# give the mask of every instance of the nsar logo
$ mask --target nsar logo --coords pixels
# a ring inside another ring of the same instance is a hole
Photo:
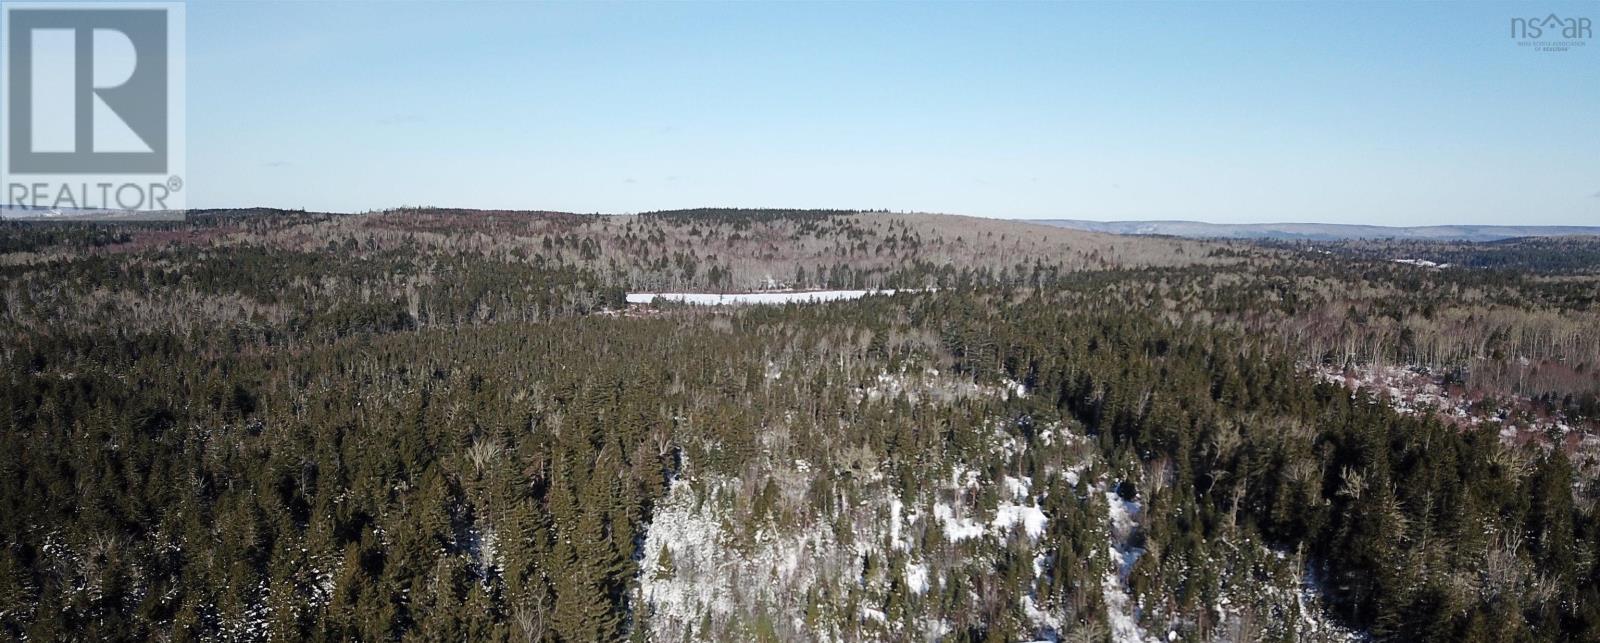
[[[1517,41],[1518,46],[1527,47],[1537,51],[1555,52],[1568,51],[1576,47],[1583,47],[1592,36],[1592,23],[1589,17],[1577,17],[1563,18],[1553,13],[1544,17],[1514,18],[1510,19],[1510,37]]]

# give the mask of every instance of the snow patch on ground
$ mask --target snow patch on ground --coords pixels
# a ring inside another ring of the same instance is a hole
[[[954,542],[981,537],[985,532],[983,525],[968,517],[957,518],[951,506],[942,502],[935,504],[933,513],[936,519],[940,521],[947,540]]]
[[[1032,480],[1025,477],[1023,478],[1018,478],[1010,476],[1005,476],[1002,481],[1002,486],[1010,493],[1013,500],[1020,500],[1028,498],[1031,493]]]
[[[855,564],[855,551],[842,549],[825,529],[797,529],[779,534],[761,531],[752,543],[740,543],[722,527],[724,513],[717,495],[734,490],[737,479],[713,478],[705,481],[706,498],[699,498],[690,482],[675,480],[666,498],[657,506],[647,532],[640,569],[639,597],[647,618],[643,620],[659,640],[681,640],[708,615],[718,622],[758,605],[781,606],[825,576]],[[670,567],[661,563],[663,548],[671,559]]]
[[[1392,260],[1396,263],[1428,268],[1445,268],[1450,267],[1450,263],[1437,263],[1429,260],[1419,259],[1404,258]]]
[[[1009,530],[1016,525],[1020,525],[1030,538],[1036,539],[1043,535],[1048,519],[1040,508],[1034,504],[1026,506],[1007,503],[1002,503],[997,512],[995,518],[991,524],[992,528],[1003,533]]]
[[[1299,621],[1298,628],[1303,640],[1326,641],[1341,641],[1352,643],[1368,640],[1367,638],[1336,623],[1321,605],[1321,597],[1325,595],[1325,591],[1312,571],[1308,568],[1302,579],[1301,587],[1297,588],[1295,599],[1298,607]]]
[[[928,567],[924,564],[907,564],[905,571],[905,580],[907,588],[914,594],[922,594],[926,592],[928,588]]]
[[[994,517],[986,524],[968,514],[970,510],[943,502],[935,503],[932,514],[940,523],[947,540],[953,542],[979,538],[988,535],[1003,537],[1015,527],[1020,526],[1030,539],[1037,539],[1043,535],[1048,523],[1048,518],[1031,495],[1031,479],[1006,476],[1001,480],[1001,486],[1010,496],[997,505]],[[951,487],[957,489],[976,489],[979,484],[978,473],[959,469],[952,476]]]
[[[965,399],[982,398],[1004,399],[1007,394],[1026,397],[1026,386],[1008,379],[998,385],[980,384],[969,379],[946,376],[936,369],[928,368],[921,371],[902,371],[897,373],[881,372],[871,384],[857,389],[861,399],[869,401],[893,400],[903,395],[912,404],[925,401],[946,402]]]
[[[1109,532],[1108,551],[1117,565],[1115,571],[1107,573],[1102,580],[1102,592],[1108,615],[1112,638],[1117,643],[1142,643],[1159,640],[1148,635],[1139,624],[1140,609],[1131,596],[1128,580],[1132,567],[1144,552],[1142,548],[1134,547],[1131,542],[1139,526],[1138,520],[1142,507],[1137,501],[1123,500],[1119,494],[1097,485],[1107,503]]]
[[[700,631],[707,619],[717,628],[734,621],[749,623],[759,618],[772,618],[781,639],[837,640],[851,638],[920,639],[926,634],[948,631],[949,624],[937,619],[920,620],[912,628],[883,614],[882,598],[891,577],[863,572],[865,560],[887,561],[884,543],[909,553],[902,570],[893,571],[912,596],[925,594],[941,572],[915,551],[913,528],[923,517],[880,486],[848,509],[849,543],[841,541],[830,519],[804,515],[780,527],[770,523],[742,528],[732,527],[733,500],[746,485],[737,477],[708,476],[673,481],[666,497],[654,509],[642,549],[638,578],[636,626],[648,632],[650,640],[704,640],[725,634],[724,630]],[[833,602],[822,615],[823,629],[806,626],[808,589],[841,587],[862,591],[862,600],[852,616],[866,632],[835,628],[843,615],[841,603]],[[672,563],[663,565],[663,549]]]
[[[1523,442],[1553,433],[1562,436],[1575,432],[1587,434],[1590,429],[1573,425],[1558,411],[1547,417],[1527,410],[1531,400],[1520,398],[1506,400],[1510,403],[1491,414],[1475,408],[1475,402],[1467,395],[1446,389],[1442,379],[1419,367],[1365,365],[1348,369],[1326,365],[1310,367],[1316,379],[1342,386],[1354,393],[1364,390],[1402,414],[1413,415],[1429,414],[1464,427],[1497,426],[1501,441],[1510,444]]]
[[[1112,640],[1116,643],[1148,643],[1158,640],[1147,635],[1137,622],[1136,616],[1137,608],[1131,605],[1132,601],[1124,582],[1118,579],[1116,574],[1108,573],[1103,580],[1102,591],[1110,627]]]

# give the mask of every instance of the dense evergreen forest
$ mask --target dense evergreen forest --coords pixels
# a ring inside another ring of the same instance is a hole
[[[195,212],[184,222],[109,225],[0,223],[0,622],[0,637],[19,640],[341,640],[1562,641],[1600,638],[1600,238],[1528,239],[1482,244],[1401,242],[1257,243],[1121,237],[994,220],[878,212],[714,209],[618,216],[412,208],[352,215],[262,210]],[[820,304],[716,307],[626,304],[626,292],[897,288],[898,292]]]

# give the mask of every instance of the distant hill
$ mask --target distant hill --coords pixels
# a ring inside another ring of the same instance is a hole
[[[183,219],[183,211],[161,211],[101,209],[47,208],[34,208],[22,206],[0,206],[0,221],[47,222],[125,222],[152,221],[174,221]]]
[[[1079,220],[1034,220],[1033,223],[1104,233],[1142,235],[1161,235],[1196,238],[1242,238],[1294,240],[1400,239],[1454,241],[1490,241],[1522,237],[1588,235],[1600,235],[1600,226],[1499,226],[1465,225],[1404,227],[1361,225],[1306,223],[1220,224],[1191,221],[1122,221],[1106,222]]]

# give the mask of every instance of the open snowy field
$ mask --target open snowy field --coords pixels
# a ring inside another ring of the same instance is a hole
[[[781,304],[796,303],[809,303],[857,299],[869,295],[877,294],[892,295],[897,291],[892,290],[835,290],[722,294],[714,293],[630,293],[625,297],[629,304],[645,304],[652,303],[658,298],[674,302],[701,305]]]

